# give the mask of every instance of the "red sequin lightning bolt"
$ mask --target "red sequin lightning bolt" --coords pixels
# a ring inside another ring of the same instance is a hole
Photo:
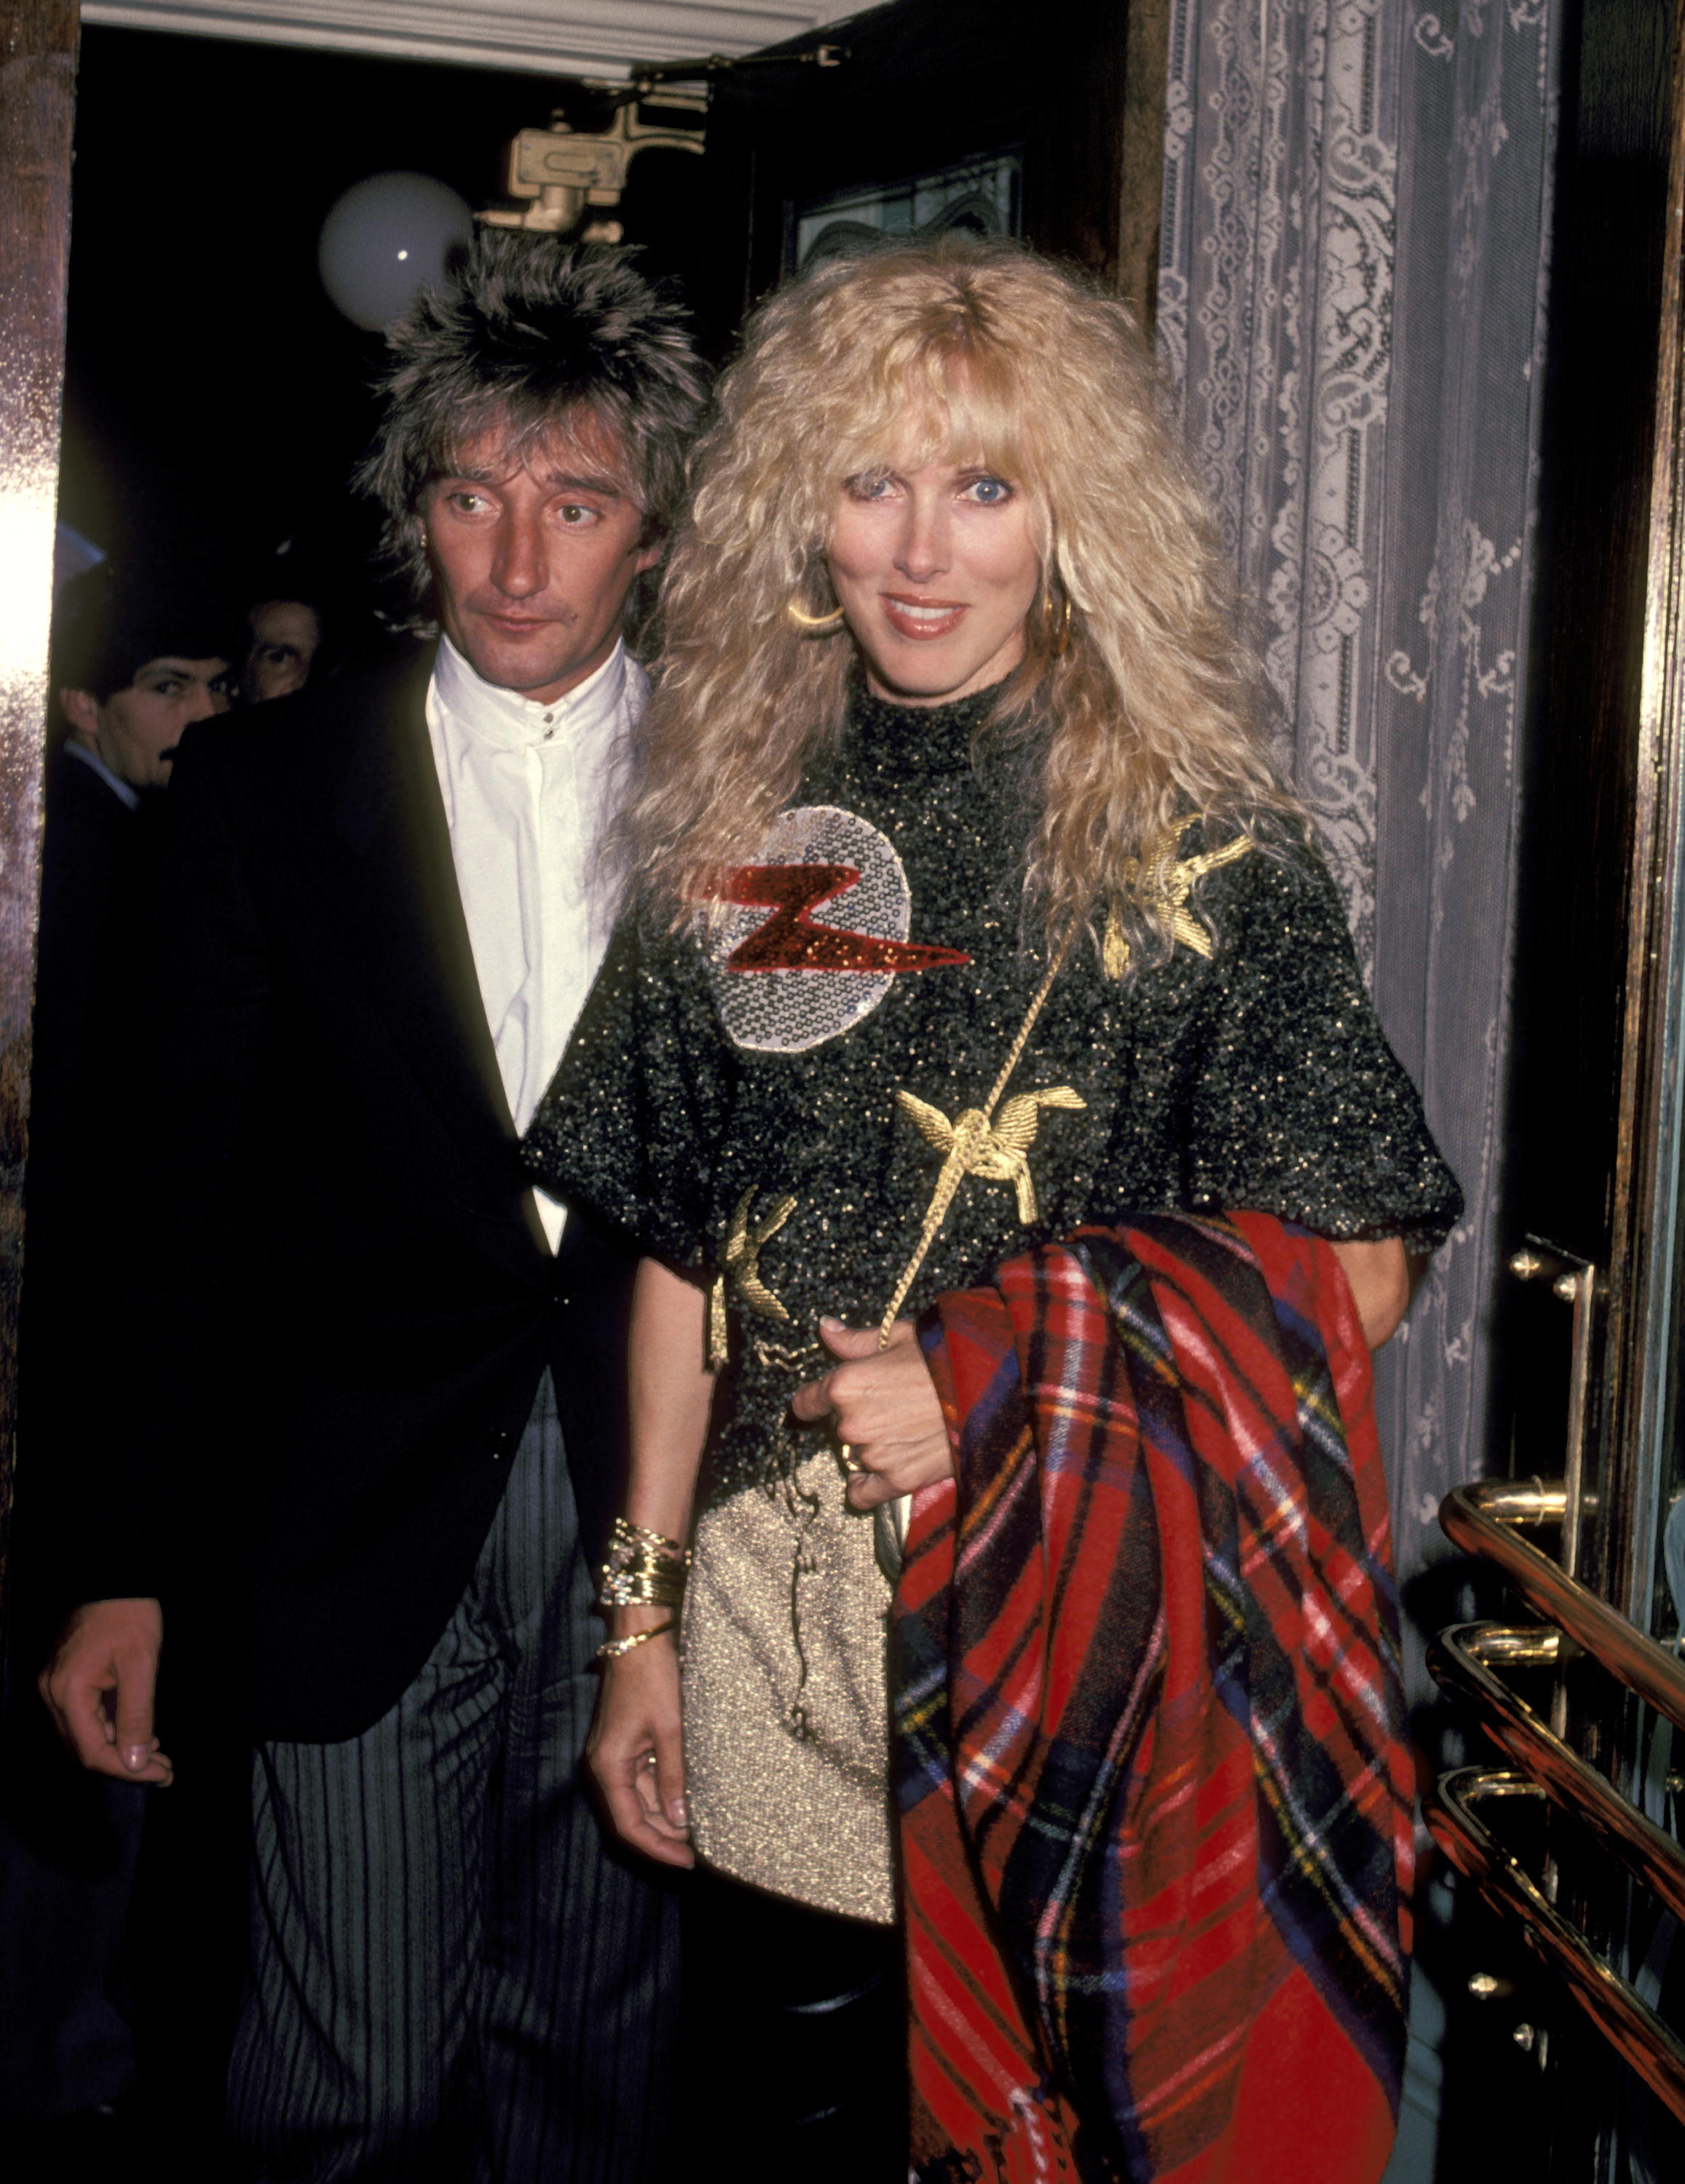
[[[803,864],[738,866],[722,872],[710,892],[711,898],[736,905],[768,908],[773,913],[730,953],[723,967],[728,972],[806,971],[901,973],[961,965],[971,961],[966,953],[939,946],[889,939],[813,922],[809,912],[859,883],[858,868],[841,864]]]

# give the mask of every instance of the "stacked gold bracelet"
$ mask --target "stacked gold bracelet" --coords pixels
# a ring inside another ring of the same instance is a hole
[[[605,1608],[636,1605],[680,1608],[691,1557],[679,1541],[617,1518],[611,1529],[608,1554],[600,1573],[599,1601]],[[614,1660],[675,1628],[675,1617],[667,1621],[605,1643],[597,1649],[598,1660]]]
[[[691,1556],[678,1540],[632,1524],[622,1518],[616,1519],[611,1535],[608,1555],[600,1574],[599,1600],[605,1608],[638,1604],[678,1608],[682,1604]]]
[[[675,1626],[673,1619],[669,1620],[619,1639],[606,1641],[597,1648],[594,1658],[599,1660],[611,1660],[618,1658],[655,1638],[672,1631]]]

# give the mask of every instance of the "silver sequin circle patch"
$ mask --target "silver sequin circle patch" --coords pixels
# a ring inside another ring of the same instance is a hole
[[[723,968],[728,957],[772,915],[761,906],[731,906],[700,922],[700,933],[722,1021],[735,1045],[756,1051],[800,1052],[817,1046],[860,1022],[881,1004],[892,983],[894,972],[795,970],[730,972]],[[825,863],[857,868],[860,882],[813,910],[811,922],[883,939],[906,941],[911,929],[912,894],[901,859],[890,841],[866,820],[839,806],[796,806],[776,821],[756,862],[762,864]]]

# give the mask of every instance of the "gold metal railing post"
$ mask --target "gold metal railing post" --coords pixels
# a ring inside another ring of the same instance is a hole
[[[1610,1674],[1682,1729],[1685,1729],[1685,1667],[1519,1534],[1518,1524],[1551,1521],[1563,1515],[1566,1491],[1556,1482],[1487,1481],[1455,1489],[1440,1506],[1440,1524],[1453,1542],[1495,1565],[1536,1613],[1564,1631]]]
[[[1424,1797],[1424,1816],[1434,1840],[1457,1870],[1470,1878],[1499,1915],[1518,1919],[1532,1953],[1560,1975],[1579,2003],[1613,2048],[1677,2118],[1685,2123],[1685,2045],[1552,1904],[1515,1858],[1495,1840],[1471,1808],[1482,1799],[1543,1797],[1540,1786],[1520,1774],[1462,1769],[1447,1775]]]
[[[1593,1836],[1685,1922],[1685,1851],[1565,1742],[1493,1670],[1496,1664],[1531,1668],[1557,1663],[1568,1648],[1557,1630],[1537,1627],[1519,1630],[1489,1624],[1468,1624],[1442,1631],[1429,1647],[1426,1665],[1442,1687],[1469,1705],[1484,1729],[1520,1771],[1587,1828]]]
[[[1500,1914],[1519,1920],[1530,1948],[1558,1972],[1607,2040],[1681,2121],[1685,2123],[1685,2046],[1554,1903],[1555,1861],[1547,1860],[1543,1886],[1493,1837],[1472,1809],[1482,1799],[1545,1797],[1581,1824],[1677,1916],[1685,1921],[1685,1851],[1564,1741],[1561,1667],[1578,1651],[1677,1726],[1685,1730],[1685,1666],[1526,1539],[1522,1527],[1560,1523],[1565,1546],[1577,1535],[1580,1498],[1565,1481],[1486,1481],[1455,1490],[1440,1505],[1441,1526],[1455,1544],[1493,1564],[1544,1622],[1522,1630],[1490,1624],[1460,1624],[1442,1633],[1429,1649],[1428,1665],[1441,1686],[1468,1703],[1483,1728],[1520,1771],[1504,1774],[1465,1768],[1448,1775],[1424,1798],[1424,1816],[1436,1843]],[[1495,1671],[1502,1667],[1558,1669],[1549,1725]]]

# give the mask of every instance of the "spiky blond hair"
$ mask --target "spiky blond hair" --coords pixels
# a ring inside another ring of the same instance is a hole
[[[1171,418],[1159,375],[1128,308],[1018,246],[953,236],[824,265],[763,305],[717,392],[717,416],[692,457],[692,504],[674,546],[662,592],[663,652],[645,733],[640,786],[622,822],[627,865],[644,888],[678,905],[705,891],[708,870],[752,854],[808,764],[837,740],[857,655],[849,637],[803,634],[785,610],[791,600],[814,616],[835,605],[823,557],[846,481],[881,470],[909,471],[941,455],[996,470],[1029,496],[1052,615],[1031,610],[1025,658],[992,706],[989,731],[1022,745],[1038,815],[1027,850],[1026,902],[1052,931],[1112,909],[1141,961],[1163,951],[1166,934],[1130,885],[1129,860],[1167,823],[1192,810],[1248,830],[1298,815],[1269,756],[1262,671],[1239,634],[1233,586]],[[1068,599],[1070,640],[1061,655],[1049,641]]]
[[[461,263],[442,292],[424,287],[387,335],[388,365],[377,387],[384,405],[381,430],[355,480],[383,510],[382,555],[418,604],[428,597],[432,577],[416,513],[428,484],[455,469],[480,435],[495,430],[504,454],[516,460],[589,417],[611,430],[629,471],[626,482],[643,513],[644,543],[663,539],[679,509],[686,455],[704,411],[707,375],[694,353],[683,315],[672,297],[639,273],[632,253],[599,246],[566,244],[550,234],[478,227]]]

